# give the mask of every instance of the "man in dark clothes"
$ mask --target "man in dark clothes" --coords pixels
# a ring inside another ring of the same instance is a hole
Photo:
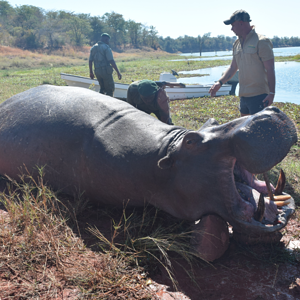
[[[170,115],[169,98],[164,88],[168,86],[169,87],[183,87],[186,85],[179,83],[175,83],[163,82],[147,80],[139,80],[141,81],[136,81],[131,84],[130,85],[127,92],[127,102],[135,107],[140,110],[145,112],[149,114],[154,113],[159,120],[167,124],[173,125]]]
[[[118,68],[113,58],[113,55],[110,47],[109,46],[110,36],[106,33],[101,34],[101,40],[92,47],[90,51],[89,63],[90,77],[92,80],[96,76],[100,86],[100,93],[108,95],[113,97],[114,89],[115,91],[115,86],[113,78],[113,68],[117,72],[118,78],[121,81],[122,76],[118,69]],[[95,76],[93,72],[92,67],[94,61]]]

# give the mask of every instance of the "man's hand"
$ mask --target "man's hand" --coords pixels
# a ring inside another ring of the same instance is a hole
[[[122,78],[122,76],[120,72],[118,72],[118,79],[121,80]]]
[[[274,100],[274,96],[276,95],[272,94],[268,94],[268,96],[263,100],[264,106],[265,107],[272,105],[272,104]]]
[[[217,82],[210,88],[209,92],[211,95],[211,97],[215,97],[217,92],[221,87],[221,85],[219,81]]]
[[[93,79],[95,78],[93,77],[95,77],[93,72],[91,70],[90,74],[90,78]]]

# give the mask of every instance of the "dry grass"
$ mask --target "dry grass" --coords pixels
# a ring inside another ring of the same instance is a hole
[[[29,69],[45,67],[75,66],[88,65],[88,60],[91,47],[88,46],[80,47],[65,46],[57,50],[47,51],[47,50],[42,53],[29,51],[0,45],[0,70],[23,69]],[[135,50],[134,52],[118,53],[114,51],[114,58],[123,62],[137,60],[141,59],[145,57],[145,51]],[[166,56],[166,53],[161,51],[146,51],[148,57],[157,57]]]
[[[41,178],[38,183],[29,176],[23,176],[20,183],[10,182],[7,194],[1,194],[0,198],[7,211],[2,213],[0,219],[0,290],[2,299],[61,299],[68,294],[73,299],[154,299],[155,295],[147,288],[145,272],[137,266],[131,267],[133,259],[118,252],[97,253],[86,248],[82,240],[76,236],[67,224],[66,219],[72,215],[52,191],[44,185]]]
[[[82,65],[87,64],[89,53],[88,47],[77,49],[70,47],[65,47],[60,50],[55,51],[51,53],[42,53],[32,52],[25,50],[18,49],[0,45],[0,69],[3,70],[28,69],[47,67],[56,67],[63,66]]]
[[[43,183],[43,170],[39,170],[41,174],[37,182],[30,176],[22,176],[19,182],[12,180],[7,180],[7,193],[0,193],[0,201],[8,212],[0,211],[0,286],[1,296],[14,299],[32,298],[47,299],[60,299],[64,293],[69,293],[77,299],[155,299],[155,294],[147,285],[153,282],[146,275],[154,275],[162,265],[173,284],[173,288],[177,289],[177,282],[172,270],[172,265],[170,255],[181,258],[192,268],[198,261],[199,255],[190,248],[190,239],[192,231],[189,223],[178,220],[167,214],[151,206],[143,209],[126,208],[119,210],[106,208],[97,213],[97,220],[104,220],[104,215],[108,216],[112,229],[109,234],[105,234],[96,226],[91,224],[91,218],[88,217],[89,223],[88,228],[85,217],[87,202],[80,197],[73,199],[64,195],[58,196]],[[86,240],[92,240],[92,250],[86,247]],[[77,221],[77,217],[83,219],[83,226]],[[85,241],[80,235],[84,231]],[[192,273],[187,275],[192,278]]]

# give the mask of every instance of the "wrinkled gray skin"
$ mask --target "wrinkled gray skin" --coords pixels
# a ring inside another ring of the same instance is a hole
[[[133,107],[125,102],[84,89],[71,87],[40,86],[12,97],[0,105],[0,173],[18,179],[23,164],[36,177],[36,166],[46,166],[45,180],[55,189],[62,189],[68,193],[81,192],[94,201],[120,206],[129,199],[131,205],[142,206],[146,201],[179,218],[194,221],[207,214],[218,214],[240,232],[265,234],[284,228],[293,209],[289,208],[285,209],[278,218],[283,222],[273,226],[267,226],[253,219],[254,205],[242,199],[236,190],[233,173],[235,162],[252,173],[261,173],[267,171],[283,159],[297,139],[296,130],[292,121],[276,107],[270,107],[255,115],[237,119],[219,126],[212,118],[198,131],[192,131],[179,127],[167,125]]]

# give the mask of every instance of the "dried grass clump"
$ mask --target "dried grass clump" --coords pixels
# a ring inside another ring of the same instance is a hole
[[[22,176],[20,183],[11,180],[8,186],[8,193],[0,193],[0,200],[5,206],[7,213],[3,211],[0,217],[0,286],[1,296],[5,299],[22,299],[34,297],[41,299],[61,299],[67,295],[73,299],[154,299],[146,285],[146,275],[141,275],[143,269],[131,267],[132,263],[129,258],[112,252],[103,254],[95,253],[85,247],[82,240],[74,234],[72,230],[67,226],[66,221],[68,210],[50,189],[44,185],[42,178],[37,182],[31,176]]]
[[[91,47],[87,46],[79,47],[75,47],[68,45],[66,46],[64,46],[59,49],[55,50],[51,50],[48,54],[59,56],[69,57],[85,59],[86,58],[88,58],[90,50]]]
[[[10,58],[17,57],[21,58],[30,57],[36,57],[34,58],[40,57],[43,55],[26,50],[23,50],[19,48],[15,48],[7,46],[4,46],[0,45],[0,57],[6,57]]]
[[[113,228],[111,239],[109,239],[97,228],[89,226],[88,231],[98,238],[98,246],[105,251],[111,251],[118,253],[135,260],[135,265],[144,267],[150,273],[160,265],[166,272],[172,283],[175,290],[177,290],[178,284],[173,272],[172,262],[175,257],[181,259],[187,263],[191,269],[202,260],[198,253],[191,248],[190,240],[193,233],[191,223],[177,219],[162,211],[152,206],[145,206],[143,210],[138,209],[128,210],[124,208],[123,213],[118,221],[115,215],[111,216]],[[189,277],[193,277],[193,275],[187,272]]]

